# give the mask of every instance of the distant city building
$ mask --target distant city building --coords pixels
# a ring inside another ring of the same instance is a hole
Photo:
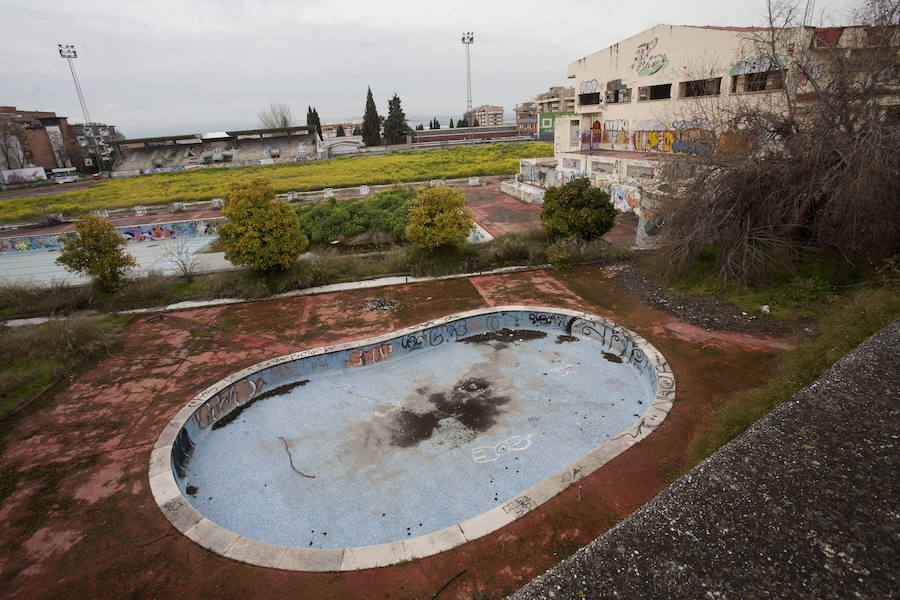
[[[531,101],[527,101],[520,104],[515,107],[516,121],[516,130],[518,135],[524,135],[533,137],[537,137],[537,128],[538,112],[536,102]]]
[[[470,125],[473,125],[476,120],[480,126],[498,126],[503,124],[503,106],[483,105],[473,109],[470,113],[466,113],[466,118]]]
[[[114,146],[116,142],[125,139],[123,135],[117,131],[116,126],[103,123],[92,122],[87,124],[73,123],[69,125],[69,130],[80,146],[85,157],[94,157],[93,138],[97,139],[97,147],[104,162],[114,160]]]
[[[548,92],[537,94],[534,101],[537,105],[538,112],[552,113],[559,112],[574,112],[576,104],[575,87],[551,86]]]
[[[327,123],[321,125],[323,138],[331,138],[337,136],[337,130],[339,126],[343,126],[345,136],[350,136],[355,128],[362,128],[362,121],[347,121],[343,122]]]
[[[13,106],[0,106],[0,169],[14,169],[30,166],[39,166],[48,171],[54,169],[74,166],[75,151],[73,139],[66,117],[57,116],[55,112],[42,111],[20,110]]]

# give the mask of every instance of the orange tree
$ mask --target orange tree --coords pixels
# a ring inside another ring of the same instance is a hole
[[[77,221],[75,226],[76,236],[61,237],[61,252],[56,261],[70,271],[86,274],[101,291],[110,292],[119,286],[126,272],[136,264],[134,257],[126,253],[124,249],[128,241],[117,232],[111,220],[90,213]]]
[[[219,235],[227,260],[237,265],[247,265],[259,271],[289,268],[309,245],[309,241],[302,233],[298,215],[291,207],[277,200],[271,183],[265,178],[257,177],[231,184],[223,212],[228,222],[220,227]]]
[[[409,212],[410,225],[406,229],[406,236],[415,247],[431,250],[443,247],[460,246],[465,242],[472,228],[472,218],[468,211],[463,208],[465,201],[463,194],[458,190],[443,186],[418,191],[415,203]]]
[[[541,215],[544,229],[552,239],[575,237],[586,240],[600,237],[612,228],[616,212],[608,193],[591,185],[587,178],[578,178],[559,187],[551,186],[546,190]]]

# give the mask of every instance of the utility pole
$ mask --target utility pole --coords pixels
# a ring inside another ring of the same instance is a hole
[[[87,128],[97,162],[98,173],[102,173],[103,165],[96,133],[84,97],[76,72],[73,61],[77,56],[77,51],[73,45],[68,45],[58,44],[59,55],[67,61],[71,71],[76,91],[82,110],[85,121],[85,127]]]
[[[466,50],[467,85],[467,107],[466,117],[467,123],[470,119],[474,121],[474,117],[472,103],[471,74],[470,63],[470,47],[474,42],[474,32],[465,32],[462,36],[461,40]],[[469,122],[469,127],[471,127],[473,123]]]

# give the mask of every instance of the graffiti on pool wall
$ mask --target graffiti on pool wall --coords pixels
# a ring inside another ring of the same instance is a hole
[[[193,414],[192,418],[199,429],[204,429],[237,407],[245,404],[266,387],[266,381],[261,375],[253,379],[243,379],[229,386],[206,402]]]
[[[516,498],[503,506],[503,511],[506,513],[513,513],[519,518],[537,506],[532,498],[526,495],[524,495]]]
[[[385,344],[368,350],[359,349],[352,353],[349,360],[345,362],[347,367],[357,367],[388,360],[393,349],[391,344]]]
[[[666,54],[652,54],[658,43],[658,38],[653,39],[638,46],[635,52],[632,69],[637,72],[639,76],[643,76],[655,74],[668,64],[668,59]]]
[[[602,189],[608,193],[613,204],[616,209],[622,212],[630,212],[640,203],[641,197],[640,187],[634,182],[623,183],[611,182],[603,184]]]

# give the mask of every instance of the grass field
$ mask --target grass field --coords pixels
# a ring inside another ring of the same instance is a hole
[[[13,198],[0,201],[0,222],[36,220],[46,213],[62,213],[68,217],[94,210],[203,200],[225,196],[229,182],[253,175],[262,175],[271,179],[276,192],[317,190],[328,187],[386,184],[433,179],[517,173],[520,158],[552,156],[552,144],[525,142],[472,146],[385,155],[358,156],[310,162],[231,168],[207,168],[106,181],[85,189],[31,198]]]

